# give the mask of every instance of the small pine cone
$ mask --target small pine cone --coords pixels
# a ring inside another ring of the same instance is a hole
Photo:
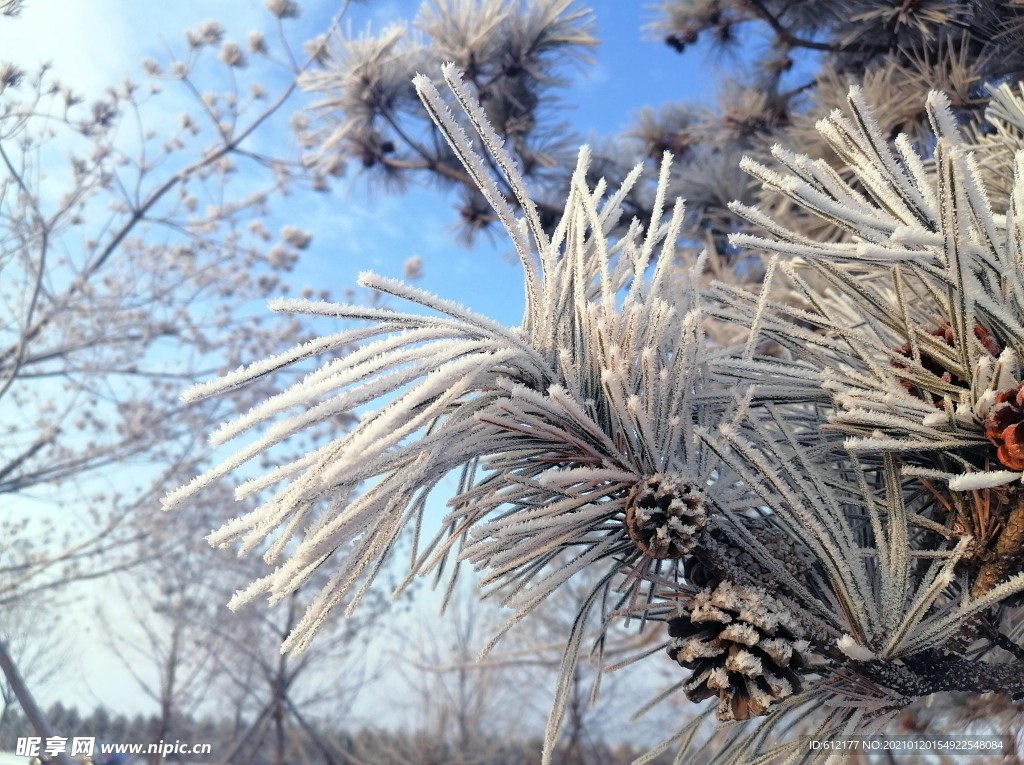
[[[699,485],[674,474],[658,473],[638,481],[631,489],[626,501],[625,526],[629,537],[644,554],[657,559],[681,558],[696,546],[707,524],[707,514],[703,492]]]
[[[985,417],[984,422],[986,436],[997,446],[997,457],[1004,466],[1012,470],[1024,470],[1024,427],[1020,427],[1024,421],[1024,385],[1004,390],[997,394],[995,402]]]
[[[683,688],[690,701],[699,702],[714,696],[718,697],[717,717],[720,721],[743,720],[765,714],[771,705],[800,692],[801,688],[800,671],[805,667],[809,642],[799,638],[800,630],[790,614],[773,598],[761,589],[722,582],[714,590],[706,589],[697,594],[668,623],[670,638],[668,652],[670,657],[693,672]]]
[[[812,556],[807,548],[781,529],[762,518],[750,520],[745,524],[755,538],[762,544],[775,560],[782,564],[790,574],[799,579],[805,579],[810,575],[812,566],[811,562]]]

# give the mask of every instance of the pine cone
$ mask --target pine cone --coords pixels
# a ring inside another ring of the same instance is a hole
[[[765,714],[771,705],[799,692],[801,688],[800,671],[804,668],[809,642],[798,638],[800,631],[797,624],[783,607],[763,590],[722,581],[714,590],[705,589],[693,597],[668,624],[670,639],[668,651],[670,657],[693,672],[683,688],[690,701],[698,702],[714,696],[718,697],[717,715],[720,721],[743,720]]]
[[[1024,470],[1024,428],[1020,427],[1024,420],[1024,385],[1004,390],[997,394],[996,400],[985,417],[984,424],[986,436],[997,446],[997,457],[1004,466],[1012,470]]]
[[[629,492],[626,503],[625,526],[629,537],[644,554],[656,559],[681,558],[695,547],[707,524],[707,515],[703,492],[700,486],[677,475],[665,473],[657,473],[636,483]]]

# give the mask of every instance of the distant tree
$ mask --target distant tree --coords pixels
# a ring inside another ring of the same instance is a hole
[[[309,603],[304,590],[292,594],[275,609],[249,607],[232,614],[225,606],[240,583],[264,573],[262,561],[225,554],[196,536],[195,528],[212,528],[223,522],[224,508],[236,504],[228,486],[220,484],[188,513],[151,515],[136,519],[154,553],[143,565],[115,577],[121,597],[111,606],[100,607],[98,615],[114,654],[157,710],[147,726],[146,741],[196,740],[197,719],[210,714],[218,723],[216,756],[223,762],[240,761],[278,765],[293,761],[340,762],[325,739],[326,732],[345,725],[352,707],[375,671],[366,659],[368,642],[384,609],[368,608],[355,618],[330,624],[318,644],[297,658],[280,652],[280,646]],[[155,752],[150,758],[156,764],[164,755]],[[371,593],[370,599],[382,599],[382,593]]]
[[[110,586],[119,596],[114,602],[98,606],[96,616],[111,650],[137,685],[140,694],[152,702],[157,711],[143,733],[146,741],[188,740],[193,720],[203,708],[224,706],[217,692],[217,664],[223,641],[215,624],[230,617],[222,605],[227,598],[222,570],[238,573],[231,562],[217,556],[191,532],[199,521],[197,512],[189,518],[154,518],[146,538],[158,549],[145,565],[132,570],[129,576],[114,577]],[[164,756],[156,752],[148,760],[157,764]],[[188,539],[181,532],[186,525],[190,530]]]
[[[283,653],[279,648],[310,603],[306,590],[298,590],[276,609],[248,608],[210,627],[211,637],[222,644],[214,658],[214,697],[222,700],[218,711],[232,709],[234,720],[245,722],[236,729],[226,761],[244,760],[279,765],[297,761],[325,762],[329,765],[341,765],[345,760],[337,755],[327,739],[327,732],[347,728],[354,704],[372,678],[373,669],[365,660],[381,609],[368,609],[358,618],[330,624],[321,641],[299,657]]]
[[[60,599],[48,594],[36,596],[33,603],[20,601],[9,604],[5,610],[3,622],[0,626],[0,641],[29,688],[46,682],[65,669],[64,664],[68,656],[67,640],[59,628],[61,621],[61,607],[65,605]],[[14,687],[9,677],[1,676],[0,684],[0,729],[10,715],[17,712],[18,703]]]
[[[404,679],[406,701],[395,711],[409,718],[408,728],[417,732],[423,763],[458,763],[462,765],[482,765],[494,761],[508,741],[516,738],[536,716],[533,674],[500,661],[478,662],[476,655],[480,646],[500,625],[500,614],[489,604],[478,602],[471,588],[462,587],[454,594],[446,619],[436,624],[423,624],[421,637],[414,644],[395,652],[394,659]],[[537,658],[531,652],[523,658],[528,662]]]
[[[290,290],[283,278],[310,243],[309,233],[288,224],[273,234],[264,223],[276,198],[292,189],[318,186],[290,146],[260,139],[268,131],[287,128],[287,115],[295,103],[297,77],[319,53],[315,44],[306,55],[291,49],[293,4],[273,1],[266,4],[276,43],[255,30],[241,46],[217,22],[206,22],[189,32],[181,58],[164,63],[145,61],[145,85],[129,79],[90,102],[61,83],[47,66],[29,73],[17,61],[0,64],[0,394],[4,439],[0,451],[0,491],[8,500],[0,526],[0,606],[7,614],[53,589],[120,571],[152,556],[141,516],[151,513],[168,480],[195,468],[197,435],[228,412],[250,405],[245,397],[204,407],[185,406],[177,399],[184,381],[221,372],[300,340],[306,331],[298,320],[265,324],[253,315],[251,302]],[[165,135],[149,126],[172,96],[186,98],[186,111]],[[0,665],[9,679],[16,670],[13,653],[0,641]],[[16,16],[20,3],[7,2],[3,15]],[[24,686],[17,695],[23,706],[32,707]],[[3,18],[14,32],[19,21]]]

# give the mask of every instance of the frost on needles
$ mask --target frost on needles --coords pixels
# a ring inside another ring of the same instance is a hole
[[[842,174],[823,162],[776,147],[777,169],[747,159],[743,167],[800,213],[825,219],[837,233],[823,243],[751,206],[734,206],[755,227],[732,238],[733,245],[771,254],[764,286],[758,294],[722,282],[697,291],[703,260],[695,258],[685,285],[677,281],[683,202],[667,200],[671,157],[662,162],[652,220],[631,222],[618,239],[625,198],[641,174],[638,166],[617,191],[588,183],[589,151],[582,148],[562,219],[548,236],[513,161],[453,66],[444,67],[448,99],[423,75],[415,83],[424,106],[503,224],[522,265],[526,307],[521,327],[508,327],[400,281],[363,273],[359,282],[392,298],[388,308],[278,300],[273,309],[353,320],[353,327],[194,388],[189,397],[215,395],[283,367],[355,346],[213,434],[217,446],[256,431],[255,440],[166,499],[173,506],[297,434],[358,409],[360,421],[306,455],[248,479],[236,491],[249,509],[211,535],[211,543],[263,554],[272,571],[235,597],[236,604],[264,595],[279,602],[322,566],[332,575],[283,648],[302,651],[335,608],[354,609],[403,539],[410,549],[404,587],[417,575],[453,575],[463,561],[478,570],[482,591],[510,608],[509,628],[571,578],[587,584],[566,646],[545,742],[548,760],[564,711],[573,669],[592,639],[601,648],[632,630],[656,630],[666,649],[623,664],[633,673],[656,661],[680,664],[679,682],[659,699],[682,693],[729,726],[712,747],[721,762],[754,759],[766,740],[801,761],[814,759],[805,739],[882,730],[895,713],[920,696],[941,691],[1024,693],[1024,650],[1012,628],[1024,585],[1024,389],[1018,360],[1024,352],[1024,155],[1017,155],[1015,188],[1004,209],[995,210],[941,94],[927,102],[936,139],[933,155],[921,156],[904,135],[888,145],[858,90],[850,91],[850,116],[835,113],[818,126],[848,169]],[[430,535],[426,498],[453,471],[459,484],[439,531]],[[652,750],[677,749],[685,762],[700,716]],[[704,333],[711,323],[728,323],[744,332],[735,347],[713,344]]]

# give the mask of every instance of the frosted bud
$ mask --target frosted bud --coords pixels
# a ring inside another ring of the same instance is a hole
[[[251,53],[259,55],[265,55],[267,52],[266,42],[263,34],[258,31],[254,30],[247,33],[247,40],[249,49]]]
[[[236,43],[232,41],[227,41],[222,44],[218,57],[221,62],[231,67],[244,67],[246,63],[245,57],[240,46]]]
[[[403,265],[404,277],[407,280],[416,280],[422,278],[423,274],[423,261],[421,256],[412,256],[405,261]]]
[[[310,245],[312,238],[312,233],[292,225],[286,225],[281,228],[281,236],[284,242],[290,246],[298,250],[305,250]]]
[[[266,0],[265,5],[270,12],[279,18],[297,18],[300,13],[299,5],[293,0]]]

